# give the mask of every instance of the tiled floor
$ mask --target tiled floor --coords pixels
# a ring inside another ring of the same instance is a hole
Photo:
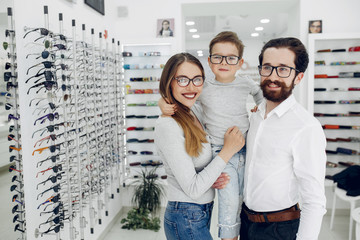
[[[12,194],[9,189],[11,184],[11,175],[6,171],[1,171],[0,175],[0,227],[1,239],[15,240],[20,236],[18,232],[14,233],[14,223],[12,223],[13,214],[11,212],[11,208],[13,204],[10,204]],[[137,231],[121,229],[120,219],[125,216],[121,216],[107,234],[104,238],[104,240],[126,240],[135,239],[158,240],[166,240],[162,227],[159,232],[155,232],[147,230],[135,230]],[[330,216],[329,217],[330,211],[328,213],[324,218],[319,240],[348,240],[348,232],[349,216],[336,216],[334,230],[332,231],[329,230]],[[215,202],[213,215],[211,232],[213,236],[217,236],[216,217],[217,219],[217,207]],[[163,215],[163,211],[159,214]]]

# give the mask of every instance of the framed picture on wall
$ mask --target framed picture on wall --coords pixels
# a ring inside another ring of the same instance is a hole
[[[105,11],[104,0],[84,0],[85,4],[86,4],[103,15],[105,15]]]
[[[172,18],[168,18],[170,19],[158,19],[157,22],[157,37],[174,37],[174,19]]]
[[[309,31],[307,32],[312,33],[322,33],[322,20],[312,20],[310,21],[309,22]]]

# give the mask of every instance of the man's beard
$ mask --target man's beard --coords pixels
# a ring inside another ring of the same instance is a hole
[[[274,102],[281,102],[288,98],[292,93],[293,87],[294,89],[295,83],[294,85],[295,77],[294,79],[289,87],[287,87],[285,83],[277,80],[273,81],[269,80],[265,80],[262,82],[261,82],[260,86],[263,92],[263,96],[268,100]],[[266,88],[269,84],[273,83],[277,85],[281,88],[280,91],[272,91]]]

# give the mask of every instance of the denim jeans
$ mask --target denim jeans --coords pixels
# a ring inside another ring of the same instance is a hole
[[[169,201],[166,208],[165,212],[164,221],[164,227],[166,238],[168,240],[211,240],[213,239],[210,233],[211,214],[213,206],[213,202],[206,204],[201,204],[182,202],[177,202]]]
[[[243,198],[244,176],[245,167],[246,151],[245,145],[240,151],[233,156],[227,164],[223,172],[225,172],[230,176],[230,181],[224,189],[218,190],[218,200],[219,204],[218,217],[218,224],[219,228],[218,237],[221,238],[233,238],[239,235],[240,229],[240,215],[242,202]],[[219,153],[223,146],[216,145],[212,145],[213,158]]]
[[[240,239],[243,240],[295,240],[299,225],[300,219],[291,220],[282,222],[264,223],[254,223],[248,220],[247,216],[243,210],[241,212],[241,222]]]

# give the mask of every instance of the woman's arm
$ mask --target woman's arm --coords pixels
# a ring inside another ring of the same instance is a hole
[[[196,199],[202,196],[212,185],[221,173],[222,171],[233,154],[240,150],[243,145],[241,139],[242,135],[237,128],[229,130],[226,137],[227,141],[224,145],[223,149],[204,169],[199,172],[196,172],[193,160],[187,153],[185,149],[185,141],[182,129],[171,117],[167,118],[162,118],[155,128],[155,143],[158,149],[163,155],[168,166],[171,170],[182,190],[192,199]],[[209,158],[211,158],[211,153],[209,153]]]

